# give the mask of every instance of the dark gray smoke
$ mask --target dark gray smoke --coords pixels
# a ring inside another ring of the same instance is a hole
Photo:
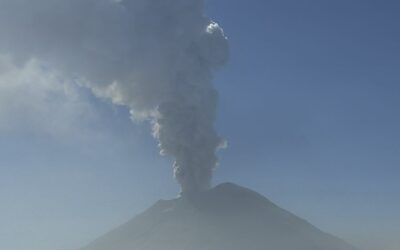
[[[127,0],[123,1],[111,0],[0,0],[0,53],[12,57],[16,64],[22,64],[32,59],[38,60],[45,66],[62,72],[63,76],[76,81],[92,90],[97,96],[110,99],[113,103],[129,107],[133,118],[152,121],[154,137],[159,141],[161,153],[175,158],[174,172],[184,194],[201,191],[209,187],[213,170],[217,163],[216,151],[223,142],[214,129],[215,115],[218,95],[212,84],[212,72],[225,64],[228,57],[228,47],[227,40],[221,28],[204,15],[204,0]]]

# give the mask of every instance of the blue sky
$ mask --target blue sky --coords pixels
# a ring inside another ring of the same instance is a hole
[[[400,111],[400,29],[400,4],[396,1],[288,1],[272,1],[256,0],[248,1],[214,0],[207,2],[207,14],[222,25],[230,41],[231,51],[230,63],[216,76],[215,82],[220,95],[217,126],[219,133],[227,139],[229,147],[220,152],[220,165],[215,174],[214,183],[231,181],[256,190],[281,206],[308,220],[315,225],[366,249],[397,249],[400,220]],[[161,198],[173,198],[180,190],[172,177],[171,160],[160,156],[148,124],[134,123],[130,120],[128,110],[98,99],[86,90],[78,88],[76,96],[68,107],[36,95],[33,101],[39,100],[38,107],[49,105],[63,111],[62,117],[52,115],[53,109],[45,109],[42,119],[33,121],[24,116],[15,119],[19,125],[0,130],[0,220],[9,227],[0,229],[0,248],[22,250],[75,249],[130,218]],[[6,112],[8,120],[14,119],[18,114]],[[75,110],[86,110],[76,115]],[[0,105],[11,104],[1,100]]]
[[[218,82],[221,96],[219,128],[228,138],[230,146],[222,155],[222,166],[217,173],[218,178],[225,180],[230,179],[256,189],[290,210],[308,219],[324,229],[372,249],[394,249],[400,244],[392,237],[399,233],[400,213],[400,186],[398,182],[400,174],[400,85],[400,60],[399,3],[394,1],[244,1],[221,1],[209,1],[209,11],[223,26],[230,39],[232,52],[231,63],[219,77]]]

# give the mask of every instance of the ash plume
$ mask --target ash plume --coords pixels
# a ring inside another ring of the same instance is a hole
[[[12,57],[15,64],[20,65],[32,59],[40,61],[44,66],[61,72],[63,76],[89,88],[99,97],[111,99],[114,104],[128,106],[134,119],[151,121],[153,128],[153,135],[158,140],[162,154],[175,158],[174,169],[175,177],[181,185],[183,194],[190,194],[204,190],[209,187],[213,170],[217,163],[216,151],[223,141],[215,132],[214,125],[218,95],[212,84],[212,73],[225,64],[228,58],[228,45],[227,40],[220,26],[204,15],[204,0],[0,0],[0,53]]]

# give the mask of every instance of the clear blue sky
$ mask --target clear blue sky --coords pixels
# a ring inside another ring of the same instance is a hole
[[[395,250],[399,247],[400,220],[400,3],[396,1],[337,0],[333,1],[257,0],[246,1],[228,0],[208,0],[207,14],[221,25],[229,38],[231,47],[231,61],[214,79],[220,94],[217,126],[219,133],[228,140],[229,146],[220,153],[221,163],[215,174],[214,183],[230,181],[256,190],[281,206],[308,220],[315,225],[366,249]],[[56,116],[56,122],[52,121],[52,108],[46,108],[42,119],[32,120],[26,116],[15,118],[15,124],[0,129],[0,220],[4,226],[0,227],[0,248],[16,250],[60,250],[75,249],[130,218],[161,198],[173,198],[180,190],[172,177],[171,160],[160,156],[147,124],[131,123],[127,110],[96,99],[88,91],[77,88],[79,105],[62,106],[65,115]],[[39,94],[31,99],[39,102],[28,107],[58,106]],[[0,122],[13,120],[16,112],[3,112],[0,106]],[[73,109],[89,109],[90,119],[81,119]],[[0,101],[0,105],[16,106],[32,92],[28,92],[14,103]]]

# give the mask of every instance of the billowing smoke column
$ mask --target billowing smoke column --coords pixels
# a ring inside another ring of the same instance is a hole
[[[154,137],[158,139],[162,154],[171,156],[175,159],[174,168],[175,177],[182,186],[182,193],[187,195],[207,189],[214,169],[217,163],[216,151],[223,142],[214,129],[215,114],[218,96],[211,82],[213,71],[224,65],[228,57],[228,45],[222,29],[203,14],[204,0],[35,0],[0,0],[0,54],[6,54],[13,57],[16,64],[22,64],[32,58],[40,61],[51,70],[57,70],[67,78],[72,79],[89,88],[98,96],[111,99],[113,103],[129,107],[133,118],[152,121]]]

